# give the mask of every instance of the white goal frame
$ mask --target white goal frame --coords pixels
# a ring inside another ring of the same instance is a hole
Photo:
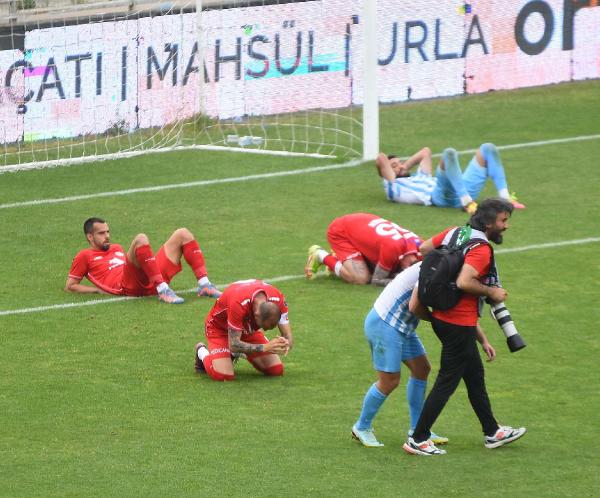
[[[361,156],[364,161],[374,160],[379,150],[379,108],[377,90],[377,0],[363,0],[360,22],[365,42],[362,47],[363,67],[364,75],[362,79],[364,102],[362,108],[362,152]],[[302,152],[245,147],[234,147],[219,145],[184,144],[179,141],[175,145],[161,146],[136,150],[129,150],[114,152],[106,152],[59,159],[51,159],[0,166],[0,173],[61,166],[134,157],[141,155],[174,151],[193,150],[212,150],[283,156],[298,156],[318,158],[335,158],[330,154]],[[197,52],[198,67],[204,68],[205,53],[203,29],[203,6],[212,3],[201,0],[195,0],[192,4],[196,9],[198,54]],[[205,83],[203,77],[198,77],[197,83],[198,100],[201,114],[205,115]]]

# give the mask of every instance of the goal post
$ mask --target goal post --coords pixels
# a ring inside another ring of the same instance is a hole
[[[172,3],[149,0],[136,0],[65,8],[22,11],[0,24],[0,172],[122,157],[184,148],[238,151],[346,159],[374,159],[378,149],[377,70],[377,9],[375,1],[361,2],[341,0],[176,0]],[[356,94],[364,96],[364,107],[357,103]],[[357,91],[358,84],[370,86],[370,90]]]
[[[378,57],[377,49],[378,45],[377,16],[377,0],[363,1],[362,6],[363,30],[363,71],[364,77],[363,81],[364,97],[362,117],[363,131],[363,146],[362,157],[364,161],[374,160],[379,152],[379,106],[377,81]]]

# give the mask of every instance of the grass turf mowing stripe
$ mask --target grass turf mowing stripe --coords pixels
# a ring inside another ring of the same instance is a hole
[[[59,198],[41,199],[0,204],[0,209],[4,209],[72,202],[97,198],[128,195],[176,189],[208,186],[217,184],[232,183],[304,174],[355,167],[361,165],[363,161],[355,160],[344,163],[306,168],[277,172],[209,180],[204,180],[174,184],[170,184],[121,190],[78,195]],[[499,150],[515,149],[567,143],[588,140],[600,139],[600,135],[586,135],[559,139],[555,139],[497,146]],[[474,153],[477,149],[468,149],[457,152],[461,154]],[[442,154],[435,154],[434,157],[438,157]]]
[[[10,310],[0,310],[0,316],[2,316],[49,311],[62,309],[120,302],[127,300],[142,299],[142,297],[119,296],[105,299],[96,299],[88,301],[76,303],[68,303]],[[507,249],[500,249],[494,252],[497,254],[503,254],[521,252],[537,249],[544,249],[564,246],[584,244],[600,242],[600,237],[590,237],[590,238],[561,241],[539,244],[525,246]],[[266,282],[271,283],[293,280],[304,278],[304,275],[288,275],[261,279]],[[191,289],[175,291],[178,294],[187,294],[195,292],[195,288]],[[217,287],[223,288],[231,284],[218,284]]]

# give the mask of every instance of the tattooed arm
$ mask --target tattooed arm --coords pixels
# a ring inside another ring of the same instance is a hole
[[[266,344],[253,344],[245,342],[241,340],[242,332],[228,327],[228,339],[230,351],[233,353],[243,353],[247,354],[249,353],[268,352],[278,354],[285,354],[288,349],[288,340],[283,337],[277,337],[273,339]]]
[[[384,286],[388,284],[392,279],[389,271],[385,270],[379,265],[377,265],[373,273],[370,283],[373,285]]]

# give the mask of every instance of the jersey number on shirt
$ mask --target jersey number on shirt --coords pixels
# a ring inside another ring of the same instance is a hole
[[[381,236],[386,237],[391,237],[393,240],[417,238],[415,234],[401,227],[395,223],[389,221],[381,218],[375,219],[369,222],[369,226],[375,228],[376,233]]]

